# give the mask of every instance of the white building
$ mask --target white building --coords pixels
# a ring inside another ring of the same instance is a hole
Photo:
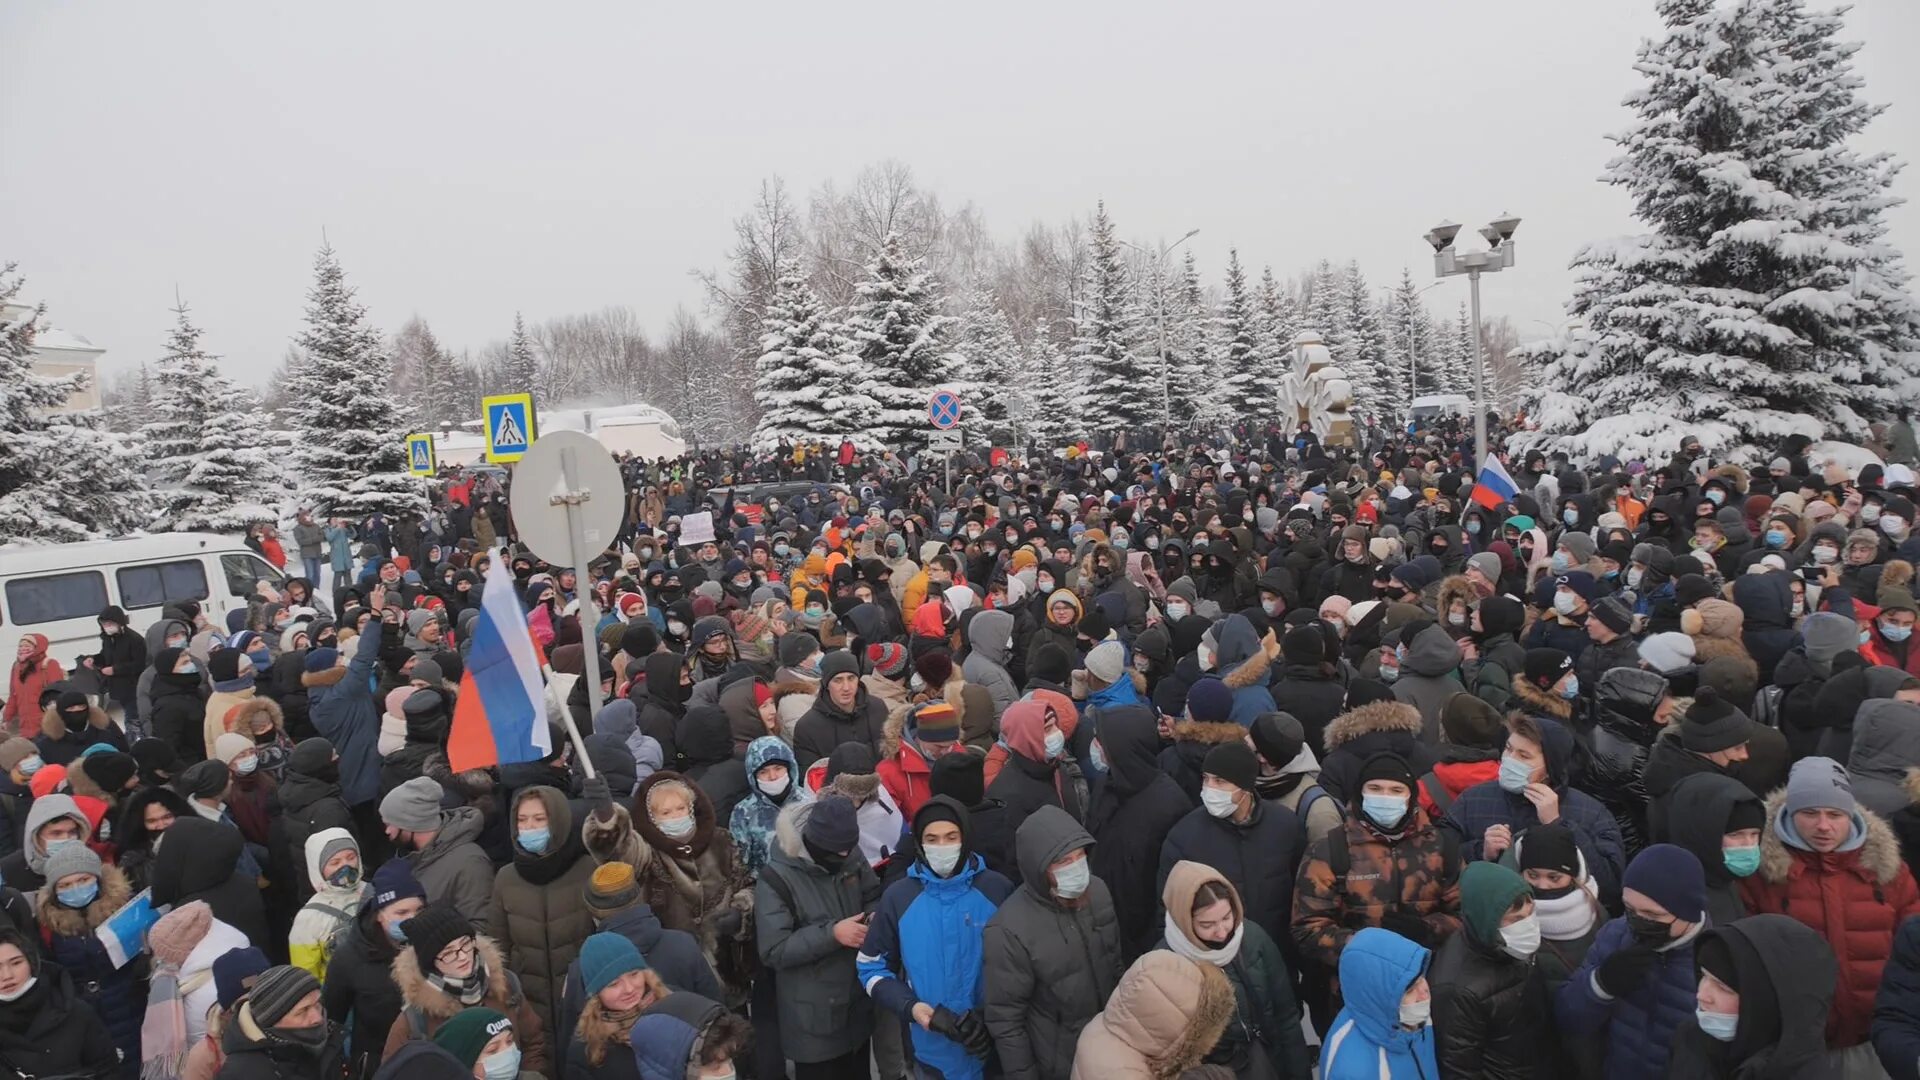
[[[612,453],[629,453],[646,459],[681,456],[686,448],[676,421],[663,411],[643,403],[597,407],[573,407],[537,413],[537,432],[565,430],[580,431],[592,436]],[[436,454],[441,464],[470,465],[485,461],[485,441],[478,419],[462,425],[460,430],[436,434]]]
[[[56,377],[81,372],[88,376],[85,387],[70,396],[67,402],[55,411],[76,412],[97,409],[101,404],[98,361],[105,351],[78,334],[52,327],[42,327],[33,336],[34,357],[33,370],[35,374]],[[8,303],[0,306],[0,322],[10,323],[30,318],[34,309],[31,305]]]

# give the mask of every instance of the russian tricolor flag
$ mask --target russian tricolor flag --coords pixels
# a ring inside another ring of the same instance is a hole
[[[1502,505],[1511,501],[1518,492],[1517,485],[1496,457],[1489,453],[1470,496],[1473,501],[1490,510],[1498,510]]]
[[[448,743],[449,766],[456,772],[501,764],[539,760],[553,751],[546,721],[540,659],[512,581],[498,559],[489,563],[479,615],[471,630],[472,644],[463,672]]]

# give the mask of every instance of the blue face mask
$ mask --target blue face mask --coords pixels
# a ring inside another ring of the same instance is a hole
[[[518,834],[518,841],[521,847],[528,852],[536,855],[544,853],[548,848],[550,837],[548,828],[543,827],[536,829],[520,830]]]
[[[99,882],[95,880],[84,885],[57,890],[56,895],[58,902],[63,906],[73,909],[85,908],[95,900],[99,893]]]
[[[1739,1016],[1735,1014],[1726,1014],[1711,1012],[1696,1006],[1696,1020],[1703,1033],[1718,1041],[1731,1043],[1737,1031]]]
[[[267,649],[252,650],[246,653],[257,671],[266,669],[271,663],[270,654]]]
[[[1564,574],[1570,569],[1570,561],[1567,555],[1561,551],[1557,551],[1550,557],[1550,567],[1555,574]]]
[[[485,1059],[482,1063],[486,1080],[514,1080],[519,1074],[522,1057],[521,1050],[515,1045]]]
[[[1533,766],[1521,761],[1510,755],[1502,755],[1498,780],[1501,788],[1510,793],[1519,793],[1532,782]]]
[[[1880,626],[1881,633],[1889,642],[1901,642],[1907,640],[1912,632],[1912,627],[1891,625],[1883,622]]]
[[[1777,549],[1786,548],[1789,536],[1783,531],[1769,530],[1764,535],[1766,546]]]
[[[1560,693],[1563,699],[1570,701],[1578,699],[1580,686],[1577,676],[1570,676]]]
[[[1402,797],[1373,794],[1363,794],[1362,801],[1363,812],[1373,823],[1384,829],[1391,829],[1400,824],[1408,812],[1408,800]]]
[[[1468,534],[1477,536],[1482,531],[1482,522],[1477,519],[1469,519],[1465,524],[1464,528]]]
[[[1760,851],[1757,845],[1723,849],[1723,862],[1730,873],[1737,877],[1748,877],[1757,871],[1760,865]]]
[[[402,928],[405,923],[395,923],[385,926],[385,932],[390,941],[396,944],[402,944],[406,943],[406,937]]]
[[[1579,518],[1579,513],[1577,509],[1571,508],[1563,510],[1562,517],[1564,523],[1569,527],[1577,525]]]

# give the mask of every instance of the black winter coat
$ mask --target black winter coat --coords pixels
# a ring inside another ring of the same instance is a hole
[[[1180,861],[1192,861],[1212,868],[1230,881],[1239,893],[1248,920],[1266,930],[1290,955],[1292,942],[1293,891],[1299,864],[1308,846],[1302,821],[1294,812],[1278,802],[1256,799],[1253,811],[1245,824],[1213,817],[1203,806],[1192,810],[1174,827],[1160,850],[1155,892],[1158,923],[1158,902],[1173,866]]]
[[[181,906],[199,899],[207,902],[214,917],[234,927],[262,947],[274,940],[269,934],[261,891],[256,880],[244,877],[235,869],[245,842],[238,829],[196,817],[176,820],[152,862],[149,877],[153,904]]]
[[[1058,762],[1035,762],[1017,752],[1009,751],[1006,761],[985,794],[1005,804],[1007,822],[1015,831],[1040,806],[1053,806],[1065,809],[1077,822],[1085,822],[1086,808],[1080,801],[1077,785],[1061,773],[1069,760],[1064,754]]]
[[[331,1023],[326,1042],[316,1049],[295,1044],[269,1031],[264,1031],[252,1025],[249,1012],[243,1007],[222,1033],[222,1048],[226,1057],[214,1080],[341,1080],[345,1075],[345,1058],[342,1032]]]
[[[206,758],[204,728],[206,708],[199,675],[178,675],[157,671],[152,684],[150,726],[153,736],[171,745],[179,759],[178,771]]]
[[[282,820],[287,839],[286,850],[293,866],[305,866],[305,843],[310,836],[326,828],[342,828],[354,832],[354,820],[343,798],[337,781],[323,780],[290,769],[278,789],[282,812]],[[311,886],[303,872],[296,876],[301,895],[310,895]]]
[[[1193,810],[1193,804],[1176,782],[1159,769],[1157,720],[1152,710],[1140,705],[1097,710],[1097,727],[1109,770],[1098,786],[1086,822],[1097,843],[1091,853],[1092,873],[1107,884],[1118,912],[1124,965],[1152,946],[1161,931],[1159,853],[1171,830]]]
[[[1313,748],[1317,759],[1324,755],[1324,731],[1333,719],[1345,711],[1348,688],[1340,678],[1338,670],[1325,665],[1286,664],[1281,667],[1281,678],[1267,686],[1278,710],[1292,715],[1300,722],[1308,745]]]
[[[1432,1020],[1436,1037],[1436,1053],[1442,1075],[1507,1080],[1532,1080],[1539,1060],[1543,1033],[1550,1029],[1545,990],[1532,962],[1516,960],[1501,950],[1476,943],[1466,929],[1449,937],[1439,948],[1426,976],[1433,993]]]
[[[28,1077],[50,1077],[77,1074],[105,1077],[120,1067],[112,1035],[100,1018],[81,1000],[69,975],[56,962],[41,960],[36,983],[18,1000],[0,1005],[0,1066]]]
[[[402,997],[390,971],[397,950],[375,918],[371,903],[361,907],[354,924],[344,931],[328,964],[322,1002],[330,1020],[344,1025],[351,1014],[350,1040],[353,1050],[346,1074],[353,1080],[368,1080],[380,1065],[387,1037],[402,1009]]]

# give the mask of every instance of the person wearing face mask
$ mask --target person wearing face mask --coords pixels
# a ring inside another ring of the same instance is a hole
[[[747,794],[734,807],[729,819],[729,830],[740,853],[743,870],[750,875],[757,874],[770,857],[774,830],[779,812],[791,801],[807,801],[811,796],[798,781],[800,770],[791,748],[780,738],[770,735],[757,738],[748,745],[743,762],[748,786]]]
[[[1001,721],[1001,739],[1008,749],[1004,765],[990,783],[986,794],[1005,803],[1009,822],[1016,828],[1037,808],[1049,805],[1064,809],[1078,822],[1086,818],[1086,785],[1072,756],[1066,754],[1067,738],[1054,707],[1029,695],[1009,708]]]
[[[351,1080],[368,1080],[382,1063],[386,1039],[401,1011],[401,997],[392,975],[395,958],[406,946],[405,924],[425,908],[426,894],[403,860],[390,860],[372,874],[368,893],[352,921],[343,929],[328,964],[322,1002],[331,1021],[345,1025],[351,1019],[349,1038],[353,1050],[346,1073]]]
[[[129,629],[126,612],[117,606],[108,605],[96,619],[100,627],[100,649],[96,654],[83,658],[82,664],[97,673],[103,681],[106,695],[122,707],[124,720],[129,730],[137,729],[139,721],[137,686],[147,662],[147,645],[142,637]]]
[[[136,965],[117,966],[93,930],[106,918],[127,904],[132,894],[124,875],[85,845],[70,845],[52,854],[47,860],[46,881],[36,896],[36,908],[46,955],[72,978],[82,1000],[105,1022],[123,1058],[122,1076],[136,1075],[140,1052],[140,1030],[144,1001]]]
[[[70,795],[56,793],[37,798],[30,805],[25,820],[22,847],[0,860],[0,881],[23,892],[34,892],[45,884],[45,869],[49,855],[65,846],[84,845],[92,836],[91,824]]]
[[[1607,915],[1571,831],[1561,825],[1537,826],[1516,837],[1513,863],[1531,890],[1541,939],[1534,957],[1538,975],[1549,997],[1556,992],[1582,963]],[[1581,1064],[1598,1059],[1585,1041],[1556,1033],[1550,1031],[1545,1049],[1547,1060],[1560,1062],[1575,1076],[1597,1075],[1598,1070]]]
[[[118,1059],[114,1035],[76,990],[76,982],[60,965],[42,957],[39,944],[32,936],[0,923],[0,1063],[21,1076],[110,1076],[125,1069]]]
[[[488,936],[504,950],[506,965],[520,977],[530,1003],[539,1014],[545,1030],[561,1032],[564,974],[595,925],[583,898],[596,865],[582,842],[575,805],[555,788],[540,786],[518,790],[513,799],[510,821],[513,832],[513,863],[497,872],[486,923]]]
[[[1320,1080],[1423,1080],[1441,1076],[1436,1056],[1432,1017],[1432,991],[1426,974],[1433,955],[1428,949],[1387,930],[1369,926],[1355,934],[1339,957],[1339,975],[1345,1003],[1322,1043],[1319,1067]]]
[[[1911,675],[1920,676],[1920,640],[1915,639],[1914,628],[1920,617],[1920,606],[1907,586],[1887,583],[1884,576],[1878,592],[1879,614],[1872,622],[1868,640],[1859,647],[1862,658],[1873,664],[1900,669]]]
[[[1415,780],[1404,757],[1383,752],[1369,755],[1354,775],[1354,790],[1343,826],[1311,846],[1295,883],[1292,932],[1303,962],[1313,962],[1332,972],[1358,929],[1381,925],[1411,940],[1437,942],[1458,930],[1460,846],[1453,834],[1435,827],[1414,796]]]
[[[363,902],[371,895],[371,886],[364,878],[359,846],[346,829],[326,829],[307,838],[303,861],[313,894],[295,916],[289,940],[290,962],[324,981],[328,964],[345,927],[352,925]]]
[[[431,777],[416,777],[395,788],[379,803],[379,815],[387,838],[406,859],[413,873],[436,901],[450,904],[476,924],[486,919],[494,898],[495,870],[480,842],[485,819],[481,811],[469,805],[443,809],[445,789]]]
[[[127,749],[124,734],[103,709],[82,693],[70,690],[60,693],[42,713],[40,731],[33,740],[43,763],[51,765],[70,765],[92,746],[102,744],[123,752]]]
[[[865,860],[857,855],[860,832],[854,805],[844,797],[831,795],[813,801],[792,803],[782,809],[777,822],[775,851],[756,882],[754,897],[756,946],[761,962],[774,971],[781,1043],[787,1057],[795,1063],[795,1080],[834,1080],[872,1077],[869,1047],[874,1025],[873,1000],[859,988],[855,956],[868,937],[868,921],[880,897],[880,883]]]
[[[1902,921],[1920,911],[1920,890],[1900,856],[1896,839],[1882,818],[1856,804],[1850,774],[1832,759],[1814,757],[1795,762],[1786,787],[1768,797],[1759,872],[1741,881],[1741,892],[1750,912],[1790,915],[1823,935],[1839,960],[1839,982],[1826,1028],[1826,1043],[1837,1067],[1852,1068],[1855,1057],[1872,1055],[1866,1043],[1873,1014],[1873,996],[1893,948],[1895,931]]]
[[[642,662],[643,678],[634,681],[628,697],[638,710],[636,723],[638,732],[654,741],[659,746],[662,764],[671,764],[676,761],[677,747],[675,736],[685,712],[692,688],[684,657],[679,652],[663,649],[646,655]]]
[[[1263,799],[1259,793],[1258,758],[1243,742],[1216,746],[1207,754],[1200,805],[1179,820],[1160,847],[1155,893],[1163,891],[1176,863],[1185,861],[1209,866],[1231,884],[1242,903],[1245,917],[1275,940],[1290,940],[1295,876],[1304,851],[1300,821],[1290,808]],[[1152,911],[1156,920],[1166,911],[1158,906]],[[1115,836],[1113,843],[1138,842]]]
[[[913,1024],[909,1051],[915,1063],[948,1078],[981,1079],[993,1045],[982,1015],[982,944],[979,935],[1013,888],[968,847],[968,813],[956,800],[935,796],[920,808],[911,828],[918,854],[905,879],[888,887],[873,915],[857,958],[858,981],[877,1006]]]
[[[524,1054],[518,1043],[513,1021],[503,1013],[483,1006],[461,1010],[435,1033],[432,1042],[447,1051],[463,1067],[469,1069],[472,1080],[533,1080],[541,1074],[522,1067]]]
[[[526,1071],[546,1074],[549,1070],[549,1045],[542,1010],[533,1004],[518,973],[508,966],[502,947],[476,929],[449,905],[432,902],[401,926],[407,942],[394,959],[391,978],[399,988],[403,1006],[384,1042],[382,1058],[390,1058],[410,1039],[431,1038],[464,1010],[483,1006],[513,1018]]]
[[[1592,642],[1585,628],[1590,606],[1597,594],[1597,585],[1592,575],[1584,570],[1576,570],[1552,578],[1550,610],[1536,620],[1522,642],[1528,648],[1555,648],[1577,658]]]
[[[1542,944],[1542,927],[1530,886],[1520,875],[1504,866],[1480,861],[1463,869],[1461,883],[1463,930],[1439,947],[1428,976],[1434,989],[1432,1015],[1442,1075],[1511,1078],[1534,1077],[1549,1026],[1547,1002],[1541,982],[1535,975],[1535,955]]]
[[[1694,853],[1703,865],[1707,890],[1707,911],[1712,925],[1724,926],[1751,913],[1742,894],[1743,882],[1758,872],[1761,862],[1761,838],[1766,816],[1761,800],[1737,780],[1721,775],[1705,773],[1684,778],[1673,790],[1671,798],[1671,842]]]
[[[1622,897],[1626,914],[1603,925],[1581,965],[1554,996],[1554,1016],[1561,1035],[1589,1039],[1603,1050],[1601,1076],[1614,1080],[1666,1075],[1674,1033],[1695,1009],[1694,941],[1706,925],[1704,880],[1700,863],[1690,852],[1670,844],[1654,844],[1639,854],[1625,872]]]
[[[1833,1075],[1822,1032],[1833,996],[1836,965],[1831,952],[1817,934],[1783,915],[1763,914],[1705,931],[1694,947],[1698,978],[1693,1016],[1683,1021],[1676,1035],[1667,1076],[1732,1080],[1737,1077],[1791,1077]],[[1903,1066],[1909,1074],[1915,1066],[1908,1060]]]
[[[178,818],[192,815],[192,808],[171,787],[140,788],[130,796],[120,810],[112,830],[117,848],[116,864],[127,878],[133,892],[146,888],[153,858],[165,833]]]

